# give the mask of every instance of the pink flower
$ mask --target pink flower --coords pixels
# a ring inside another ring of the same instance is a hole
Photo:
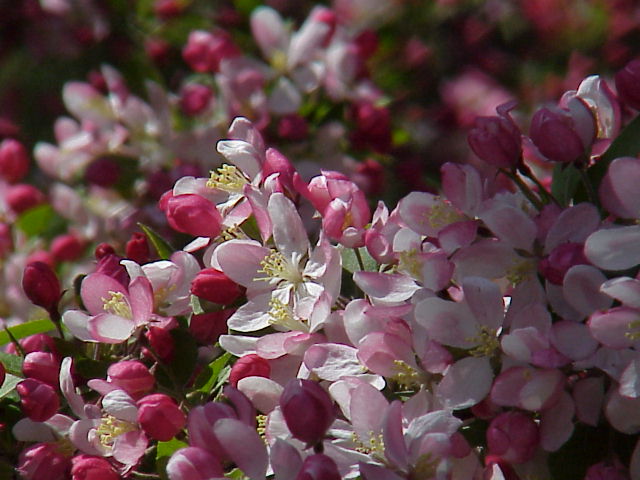
[[[71,459],[59,450],[59,446],[53,443],[38,443],[28,447],[21,452],[16,469],[22,478],[26,480],[66,480],[71,463]]]
[[[23,276],[22,286],[25,293],[31,302],[43,308],[53,316],[57,316],[57,308],[61,295],[61,290],[59,281],[55,273],[51,267],[43,262],[34,262],[26,265]]]
[[[287,383],[280,399],[280,406],[288,428],[294,437],[304,442],[309,446],[313,445],[321,441],[327,430],[333,422],[335,418],[334,408],[331,399],[324,389],[317,383],[309,380],[295,379]]]
[[[222,272],[213,268],[207,268],[200,271],[193,280],[191,284],[191,293],[199,297],[217,304],[226,305],[232,304],[242,293],[241,287]]]
[[[638,82],[640,78],[640,60],[637,59],[630,62],[621,70],[615,74],[615,83],[618,94],[623,103],[634,109],[640,109],[640,89],[638,86]]]
[[[499,168],[514,169],[522,160],[522,143],[520,130],[508,113],[513,108],[514,104],[508,103],[497,108],[499,116],[485,117],[476,117],[473,129],[469,132],[468,141],[471,148],[478,157],[487,163]]]
[[[492,420],[487,431],[487,442],[489,454],[497,456],[506,462],[518,464],[526,462],[532,458],[539,444],[539,437],[538,426],[529,415],[515,411],[509,411],[500,414]]]
[[[268,361],[255,354],[249,354],[239,358],[233,366],[229,375],[229,382],[233,387],[237,387],[238,381],[246,377],[253,376],[257,376],[269,378],[271,369],[269,365]]]

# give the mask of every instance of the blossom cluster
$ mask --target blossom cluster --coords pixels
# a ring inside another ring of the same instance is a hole
[[[223,30],[191,30],[180,55],[194,73],[173,92],[157,83],[147,82],[147,99],[135,94],[119,71],[106,65],[87,82],[68,82],[61,96],[70,116],[55,121],[55,143],[37,142],[32,152],[41,174],[51,180],[46,192],[27,181],[31,159],[23,143],[11,137],[0,144],[0,204],[1,314],[5,320],[0,357],[0,441],[7,453],[0,466],[26,480],[157,478],[173,480],[249,479],[254,480],[437,480],[640,479],[640,196],[636,191],[640,176],[640,60],[630,61],[611,78],[590,75],[554,103],[535,109],[527,126],[516,102],[500,103],[495,110],[468,120],[467,139],[473,162],[440,162],[438,188],[404,192],[397,201],[385,194],[382,160],[394,153],[387,97],[366,69],[372,51],[366,27],[397,11],[392,2],[381,2],[378,12],[365,0],[313,8],[296,30],[273,7],[259,6],[248,16],[256,56]],[[177,1],[156,2],[157,15],[171,17],[183,7]],[[349,111],[346,121],[326,121],[326,107]],[[351,153],[365,150],[373,156],[365,159]]]

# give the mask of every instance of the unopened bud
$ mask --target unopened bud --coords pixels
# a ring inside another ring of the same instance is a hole
[[[65,234],[55,237],[51,243],[50,250],[53,257],[57,262],[67,261],[69,262],[77,260],[82,255],[85,244],[83,240],[76,235],[72,234]]]
[[[301,469],[296,478],[296,480],[340,480],[341,477],[336,462],[330,457],[323,454],[315,454],[307,457],[304,461]]]
[[[569,112],[558,108],[542,108],[535,113],[532,119],[529,133],[531,139],[542,155],[552,161],[566,163],[575,161],[584,154],[587,146],[583,141],[581,135]],[[595,135],[595,119],[593,125],[593,132]]]
[[[271,370],[271,368],[267,360],[264,359],[256,354],[248,354],[238,359],[231,369],[229,377],[229,382],[232,386],[236,387],[239,380],[246,377],[253,376],[257,376],[269,378]]]
[[[16,390],[20,396],[20,403],[23,413],[30,419],[36,422],[44,422],[57,413],[60,405],[58,396],[54,388],[41,381],[31,378],[27,378],[19,383],[16,387]]]
[[[72,480],[120,480],[121,478],[108,461],[104,458],[83,454],[75,456],[72,460],[72,465],[71,472]]]
[[[226,309],[224,310],[192,315],[189,324],[189,332],[200,344],[213,344],[217,342],[220,335],[228,333],[227,320],[236,309]]]
[[[211,89],[205,85],[194,83],[185,85],[182,89],[180,100],[180,106],[185,115],[194,116],[199,114],[206,110],[210,104],[213,97],[213,93]]]
[[[29,158],[25,147],[18,141],[14,139],[4,139],[0,145],[0,176],[10,183],[16,183],[23,179],[27,173],[29,168]]]
[[[133,398],[136,399],[148,392],[152,390],[155,384],[155,379],[147,367],[139,361],[133,360],[125,360],[112,364],[107,371],[107,380],[111,383],[122,389]]]
[[[28,210],[45,202],[45,197],[43,193],[34,186],[26,184],[17,184],[9,187],[7,191],[5,199],[11,210],[17,214],[20,214]]]
[[[286,424],[293,436],[309,445],[313,445],[321,441],[328,429],[335,419],[334,407],[331,399],[326,391],[316,382],[303,379],[293,379],[288,382],[280,398],[280,405]]]
[[[16,470],[22,480],[66,480],[68,477],[68,471],[71,459],[60,451],[57,445],[53,443],[38,443],[25,448],[20,454]]]
[[[637,59],[630,62],[621,70],[616,73],[615,80],[616,89],[619,96],[623,103],[635,109],[640,110],[640,60]]]
[[[139,264],[147,263],[150,259],[150,250],[147,238],[143,233],[135,232],[126,244],[125,251],[126,257]]]
[[[486,163],[499,168],[510,168],[517,167],[522,158],[522,151],[521,132],[515,123],[507,113],[512,106],[511,103],[498,108],[499,116],[485,117],[477,117],[473,127],[468,136],[468,142],[471,148],[478,157]]]
[[[206,480],[224,477],[224,472],[218,459],[211,453],[203,448],[193,447],[186,447],[175,452],[171,457],[166,468],[168,476],[170,480]]]
[[[232,58],[240,55],[240,50],[233,42],[230,35],[226,31],[220,30],[212,33],[200,30],[195,30],[190,33],[186,45],[183,50],[183,58],[192,69],[197,72],[214,72],[219,70],[219,66],[221,61],[227,58]]]
[[[172,398],[164,394],[159,393],[146,396],[138,401],[138,421],[146,435],[154,439],[161,441],[167,441],[174,437],[186,424],[186,417]]]
[[[25,377],[39,380],[49,385],[57,390],[59,382],[60,361],[56,355],[47,352],[35,351],[27,354],[24,359],[22,367],[22,371]]]
[[[183,194],[181,195],[172,196],[166,200],[164,211],[170,226],[174,229],[180,232],[198,236],[211,237],[216,237],[221,231],[222,218],[215,205],[204,197],[196,194]],[[161,206],[163,202],[161,198]]]
[[[228,277],[221,271],[211,268],[207,268],[199,272],[193,280],[191,284],[191,293],[199,297],[217,304],[226,305],[233,303],[242,293],[242,288]]]
[[[51,314],[57,313],[57,306],[61,296],[61,290],[59,281],[55,273],[50,266],[43,262],[34,262],[27,265],[24,270],[22,282],[22,286],[25,293],[28,298],[32,303],[45,309]]]

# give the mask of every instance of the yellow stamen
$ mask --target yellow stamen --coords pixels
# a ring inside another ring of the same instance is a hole
[[[122,292],[117,292],[109,291],[110,298],[106,298],[102,297],[101,299],[103,303],[103,308],[106,312],[126,318],[132,319],[132,312],[128,302],[125,296]]]
[[[515,261],[507,271],[506,276],[507,280],[514,286],[530,278],[534,275],[536,271],[536,267],[535,263],[531,260],[527,259],[523,259],[518,261]]]
[[[418,256],[418,252],[415,248],[410,250],[400,252],[399,259],[398,270],[402,271],[411,275],[414,279],[419,280],[421,279],[421,265],[417,258]]]
[[[429,226],[434,229],[439,230],[453,223],[464,220],[465,217],[458,212],[452,205],[438,197],[436,199],[437,203],[430,207],[424,215],[424,223],[428,223]]]
[[[290,306],[285,304],[277,298],[272,298],[269,302],[270,309],[268,313],[271,318],[269,320],[269,325],[279,326],[289,330],[304,331],[309,331],[308,326],[301,319],[296,319]]]
[[[115,438],[121,435],[137,429],[134,424],[116,418],[110,415],[106,415],[102,417],[100,425],[96,429],[99,440],[102,445],[106,447],[112,447]]]
[[[428,452],[421,455],[416,462],[410,474],[410,480],[420,480],[427,479],[435,477],[440,458],[434,458],[431,453]]]
[[[302,274],[298,269],[297,261],[295,265],[291,265],[280,251],[271,250],[273,251],[260,262],[262,269],[258,270],[259,273],[263,273],[268,277],[257,278],[259,279],[269,281],[273,279],[285,280],[297,286],[299,284],[303,282],[303,278]]]
[[[207,181],[206,186],[231,193],[242,193],[245,185],[249,183],[248,179],[244,175],[237,167],[228,164],[224,164],[215,171],[211,171],[210,179]]]
[[[485,326],[481,326],[477,336],[467,339],[471,342],[477,343],[479,344],[468,352],[473,356],[478,357],[491,357],[495,354],[500,351],[500,343],[496,331]]]
[[[351,437],[352,440],[356,446],[355,450],[362,453],[384,459],[384,444],[383,435],[381,434],[376,435],[373,431],[368,431],[368,439],[365,443],[359,437],[356,432],[352,432]]]
[[[397,372],[392,378],[399,386],[401,388],[408,390],[414,389],[419,389],[424,383],[425,378],[422,374],[402,360],[395,360],[393,362]]]

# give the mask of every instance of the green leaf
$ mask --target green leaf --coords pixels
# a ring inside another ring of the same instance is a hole
[[[231,354],[227,352],[207,365],[196,381],[195,386],[197,390],[203,393],[208,394],[213,391],[225,367],[231,358]]]
[[[138,223],[138,225],[143,231],[156,250],[161,259],[169,259],[171,255],[175,250],[171,245],[156,232],[150,227],[142,223]]]
[[[195,295],[191,295],[190,299],[190,303],[192,310],[194,314],[199,315],[205,313],[200,301],[200,298]]]
[[[13,375],[22,376],[22,370],[23,358],[17,355],[14,355],[3,352],[0,352],[0,363],[2,363],[7,373],[9,373]]]
[[[354,249],[350,248],[345,248],[341,250],[342,261],[342,265],[344,269],[351,273],[363,270],[361,267]],[[363,246],[358,249],[365,271],[375,272],[378,271],[378,264]]]
[[[256,8],[263,3],[259,0],[234,0],[234,6],[236,10],[243,14],[247,16]]]
[[[158,442],[156,453],[156,469],[159,473],[162,479],[167,479],[168,477],[166,473],[166,466],[171,456],[176,451],[189,445],[185,442],[174,438],[165,442]]]
[[[553,180],[551,188],[552,195],[557,199],[561,206],[568,206],[570,202],[573,198],[580,183],[580,172],[572,165],[556,164],[553,171]]]
[[[239,480],[245,480],[249,478],[244,475],[244,473],[238,468],[234,468],[233,470],[225,474],[225,477],[230,479]]]
[[[47,319],[37,320],[16,325],[8,328],[13,336],[17,339],[24,338],[38,333],[42,333],[55,330],[55,325],[51,320]],[[0,346],[10,343],[11,340],[6,331],[0,331]]]
[[[56,214],[50,204],[44,204],[32,208],[21,214],[15,223],[16,227],[23,231],[28,237],[43,236],[46,238],[51,238],[64,230],[65,222],[60,216]]]
[[[23,380],[23,378],[10,374],[6,374],[4,382],[0,388],[0,399],[1,399],[12,393],[19,382]]]

